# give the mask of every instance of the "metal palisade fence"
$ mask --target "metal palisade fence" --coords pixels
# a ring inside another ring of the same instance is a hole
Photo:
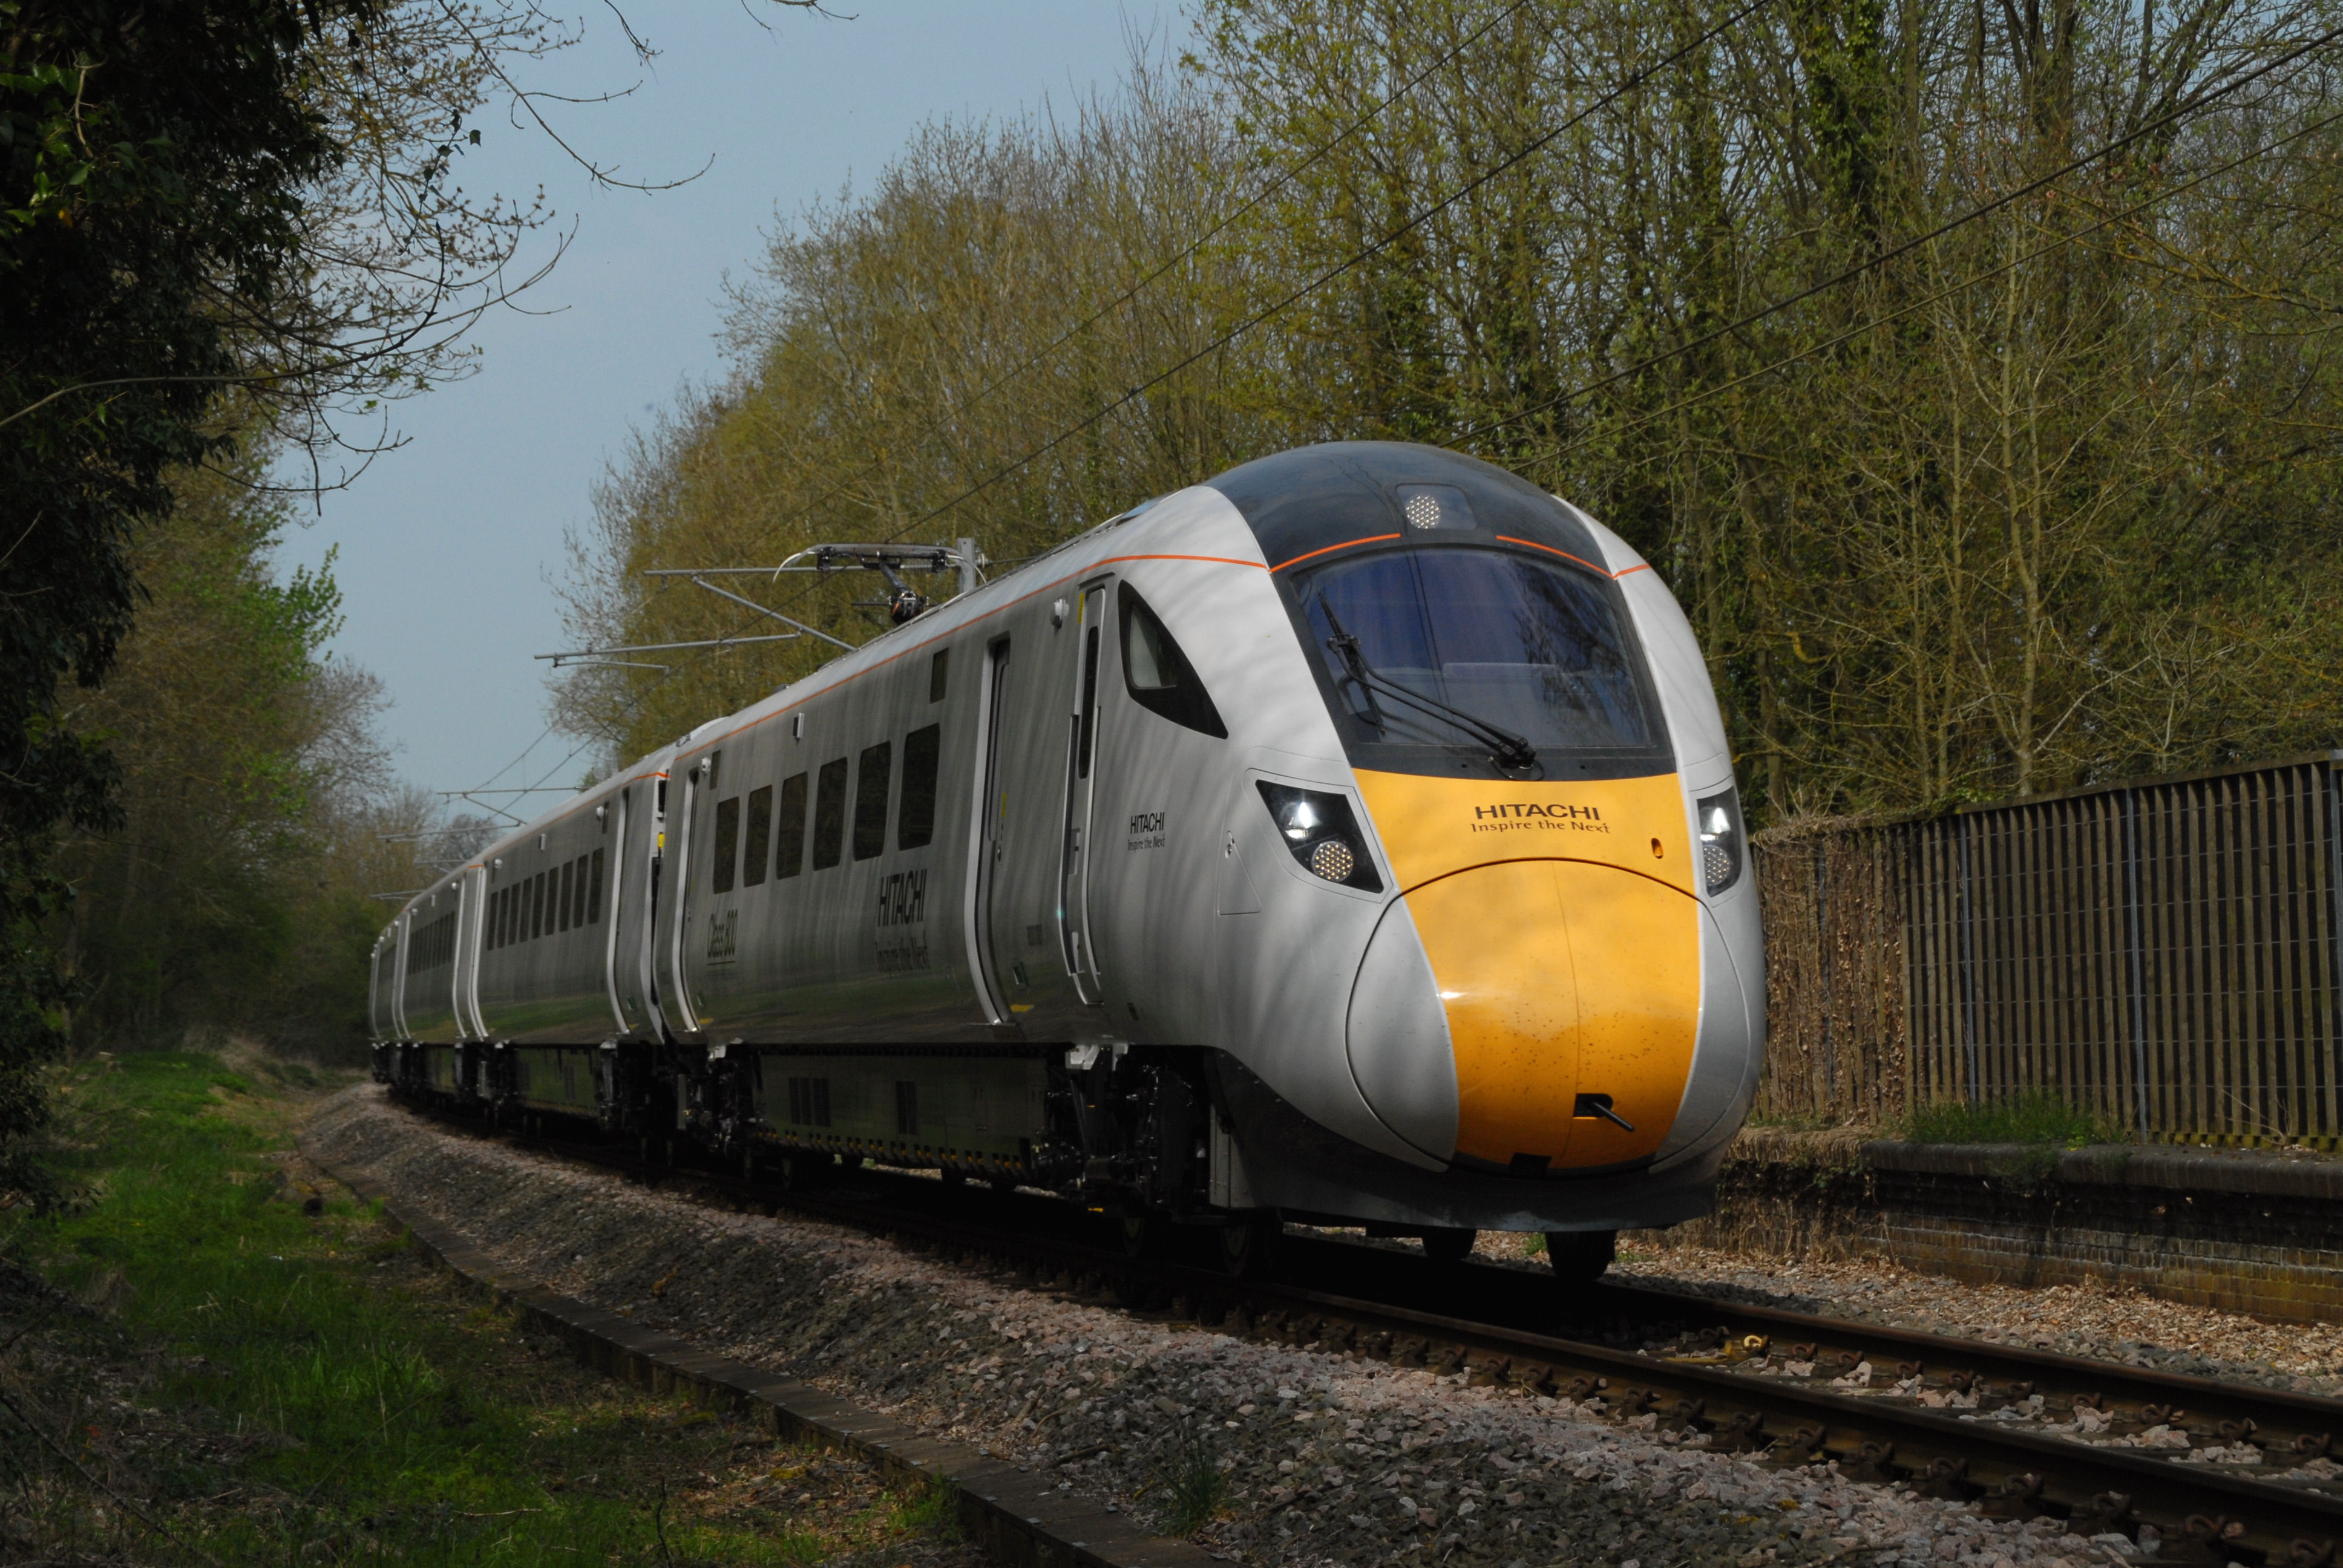
[[[2343,779],[2339,753],[2026,798],[1920,819],[1795,821],[1758,836],[1756,855],[1767,934],[1770,1042],[1759,1113],[1784,1120],[1885,1124],[1918,1103],[2053,1092],[2156,1140],[2343,1147]]]

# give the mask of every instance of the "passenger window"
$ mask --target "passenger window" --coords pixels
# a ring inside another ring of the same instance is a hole
[[[816,869],[832,868],[840,862],[843,843],[849,760],[842,757],[822,765],[818,776],[814,819],[813,866]]]
[[[858,861],[875,857],[883,851],[889,795],[891,783],[891,742],[882,742],[862,750],[859,761],[853,835],[853,859]]]
[[[565,932],[570,928],[575,866],[573,862],[565,862],[558,869],[558,881],[556,898],[557,909],[557,931]]]
[[[587,917],[591,897],[592,881],[590,858],[582,854],[576,861],[577,881],[573,905],[572,926],[583,928],[588,922]]]
[[[770,843],[770,826],[772,790],[771,786],[761,786],[747,796],[747,822],[744,840],[741,882],[744,887],[760,885],[766,880]]]
[[[605,850],[598,848],[592,854],[590,864],[590,887],[588,915],[588,923],[598,924],[602,917],[603,891],[606,869]]]
[[[776,854],[776,879],[798,876],[803,869],[808,775],[801,772],[784,779],[780,794],[779,840]]]
[[[732,797],[720,801],[716,807],[712,857],[712,892],[719,894],[730,891],[735,884],[739,853],[739,798]]]
[[[899,819],[898,848],[904,850],[929,845],[932,838],[939,772],[940,726],[930,725],[909,733],[905,741],[905,767]]]
[[[529,930],[532,940],[544,934],[546,928],[547,900],[547,879],[548,873],[539,872],[529,881],[530,894]]]
[[[1117,588],[1126,689],[1133,699],[1145,709],[1176,723],[1218,739],[1227,738],[1226,727],[1194,670],[1161,621],[1127,582]]]
[[[929,699],[930,703],[940,701],[948,689],[949,648],[934,653],[931,661]]]

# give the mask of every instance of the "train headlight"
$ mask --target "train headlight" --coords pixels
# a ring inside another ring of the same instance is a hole
[[[1707,892],[1712,896],[1722,892],[1737,881],[1744,862],[1744,835],[1735,791],[1730,790],[1698,800],[1695,810],[1701,859]]]
[[[1259,789],[1290,851],[1302,867],[1327,881],[1375,892],[1382,891],[1383,885],[1366,851],[1347,797],[1338,794],[1307,790],[1263,781]]]

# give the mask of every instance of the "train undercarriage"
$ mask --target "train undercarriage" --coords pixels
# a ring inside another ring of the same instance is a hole
[[[700,1158],[736,1171],[766,1171],[786,1185],[819,1186],[861,1164],[940,1171],[946,1178],[1041,1191],[1125,1218],[1135,1249],[1144,1246],[1151,1227],[1178,1222],[1221,1227],[1229,1262],[1247,1272],[1265,1260],[1278,1229],[1277,1216],[1249,1205],[1240,1159],[1215,1108],[1214,1054],[1199,1050],[1083,1048],[1044,1054],[978,1050],[949,1055],[842,1048],[819,1052],[616,1042],[597,1047],[398,1043],[377,1048],[374,1077],[408,1102],[471,1114],[502,1126],[563,1122],[633,1143],[646,1158],[669,1163]]]
[[[1210,1050],[1145,1047],[1006,1052],[979,1048],[954,1054],[845,1047],[819,1051],[615,1042],[599,1046],[393,1044],[377,1048],[374,1076],[405,1101],[510,1127],[568,1127],[625,1141],[654,1163],[709,1162],[735,1171],[767,1173],[786,1187],[820,1187],[864,1164],[939,1171],[947,1179],[1041,1191],[1121,1218],[1133,1252],[1148,1251],[1167,1225],[1205,1225],[1218,1230],[1223,1263],[1234,1273],[1254,1273],[1269,1266],[1286,1217],[1254,1204],[1225,1108],[1222,1060]],[[1614,1255],[1610,1231],[1550,1235],[1549,1255],[1564,1282],[1598,1277]],[[1370,1233],[1418,1235],[1431,1256],[1461,1260],[1475,1241],[1472,1230],[1393,1231],[1369,1226]]]

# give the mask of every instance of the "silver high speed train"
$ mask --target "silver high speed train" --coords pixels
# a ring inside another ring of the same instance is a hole
[[[1700,649],[1669,589],[1618,537],[1569,505],[1478,460],[1422,446],[1352,442],[1288,451],[1151,502],[913,619],[742,711],[714,720],[517,830],[411,901],[377,942],[371,999],[378,1076],[410,1096],[591,1119],[648,1142],[779,1167],[793,1181],[863,1160],[1057,1191],[1123,1215],[1135,1241],[1166,1220],[1220,1225],[1232,1267],[1259,1258],[1281,1217],[1423,1236],[1434,1253],[1458,1251],[1480,1228],[1546,1231],[1560,1273],[1599,1273],[1620,1228],[1667,1225],[1707,1211],[1716,1164],[1754,1096],[1765,1033],[1760,920],[1724,729]]]

